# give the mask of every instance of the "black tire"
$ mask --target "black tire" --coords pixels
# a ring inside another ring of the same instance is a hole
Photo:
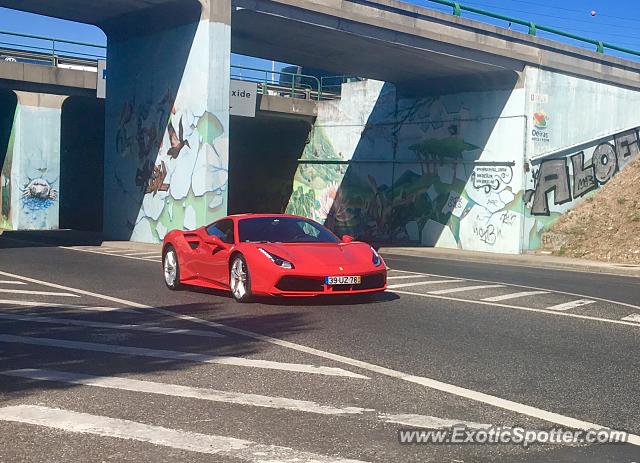
[[[245,259],[242,255],[238,254],[233,257],[229,266],[229,284],[232,297],[238,302],[243,303],[251,301],[253,295],[251,289],[251,281],[248,267]],[[242,277],[241,272],[245,275],[243,280]],[[242,272],[239,271],[241,267]]]
[[[182,288],[182,284],[180,282],[180,271],[177,253],[173,246],[169,245],[164,250],[162,260],[164,280],[167,287],[172,290],[178,290]],[[172,260],[176,264],[172,266]]]

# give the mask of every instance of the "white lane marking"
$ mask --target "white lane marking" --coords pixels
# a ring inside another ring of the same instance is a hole
[[[546,306],[546,310],[559,311],[564,311],[590,304],[595,303],[595,300],[581,299],[580,300],[576,300],[565,303],[555,305],[547,307]]]
[[[120,377],[106,377],[43,369],[20,369],[16,370],[0,371],[1,375],[45,381],[63,382],[71,384],[170,396],[249,406],[278,409],[324,415],[345,416],[364,415],[369,414],[384,422],[426,428],[452,426],[456,424],[464,424],[470,427],[489,427],[489,425],[472,422],[414,414],[390,414],[378,412],[374,409],[357,407],[337,407],[324,405],[311,401],[261,395],[216,390],[165,383],[152,382]]]
[[[123,255],[129,257],[136,256],[145,256],[146,258],[155,257],[159,256],[160,255],[159,251],[150,251],[146,252],[138,252],[125,254]]]
[[[450,279],[452,280],[433,280],[418,282],[403,283],[399,284],[388,285],[387,289],[392,289],[422,285],[444,284],[445,283],[458,283],[465,280]]]
[[[114,297],[83,290],[47,282],[6,272],[0,270],[0,275],[8,277],[17,278],[24,281],[34,283],[41,284],[49,287],[68,291],[72,291],[78,294],[95,297],[101,299],[106,300],[131,307],[134,307],[144,309],[149,309],[150,307],[146,305],[137,303]]]
[[[475,285],[471,286],[466,286],[441,290],[429,291],[430,294],[440,295],[445,294],[455,293],[483,289],[495,288],[504,287],[504,285]]]
[[[69,432],[80,433],[144,442],[165,447],[259,463],[363,463],[357,461],[299,451],[286,447],[261,444],[246,440],[222,436],[210,435],[155,426],[132,421],[33,405],[19,405],[0,408],[0,420],[36,425]]]
[[[548,294],[548,291],[523,291],[521,292],[511,293],[503,295],[484,298],[483,297],[482,301],[494,302],[498,302],[506,300],[531,296],[535,295]]]
[[[12,280],[0,280],[0,284],[13,285],[25,285],[26,283],[20,281]]]
[[[119,302],[132,307],[145,308],[154,312],[211,327],[230,333],[269,343],[326,359],[404,381],[421,385],[427,388],[441,391],[453,395],[499,408],[575,429],[588,430],[606,428],[603,426],[505,399],[432,379],[409,374],[363,361],[284,340],[188,315],[180,314],[161,308],[156,308],[131,301],[118,299]],[[483,305],[491,307],[505,307],[519,310],[551,314],[569,317],[637,327],[636,323],[585,316],[564,312],[545,311],[544,309],[535,309],[471,300],[403,291],[398,291],[398,293],[424,297],[436,298]],[[109,296],[40,281],[0,271],[0,274],[28,281],[32,280],[41,284],[78,292],[107,300],[117,299]],[[640,447],[640,435],[628,434],[628,443]],[[640,310],[640,308],[629,304],[622,304],[633,307]]]
[[[387,414],[380,414],[379,418],[388,423],[398,424],[406,426],[433,429],[439,429],[459,425],[463,425],[469,428],[488,428],[492,425],[479,423],[448,419],[430,416],[426,416],[413,414],[399,414],[395,415]]]
[[[96,376],[67,372],[39,369],[21,369],[0,372],[2,375],[46,381],[55,381],[73,384],[146,393],[188,398],[250,406],[289,410],[326,415],[347,415],[362,414],[366,412],[372,412],[376,410],[357,407],[336,407],[323,405],[310,401],[293,399],[282,397],[273,397],[262,395],[223,391],[204,388],[138,380],[121,377],[114,377]]]
[[[497,281],[472,279],[465,279],[465,281],[471,282],[499,284],[510,287],[544,291],[556,294],[560,294],[582,298],[588,297],[589,299],[627,307],[636,310],[640,311],[640,306],[624,302],[616,301],[599,297],[563,291],[551,290],[547,288],[543,288],[525,285],[511,284]],[[406,271],[402,270],[393,270],[393,271],[427,276],[429,277],[450,278],[455,278],[448,275],[444,275]],[[17,278],[25,278],[16,275],[8,274],[10,276]],[[584,273],[591,273],[589,272],[581,272]]]
[[[423,275],[404,275],[400,276],[389,276],[388,275],[387,280],[408,279],[419,278],[423,278]]]
[[[221,356],[175,351],[96,343],[45,338],[0,334],[0,342],[25,344],[59,348],[149,357],[185,361],[236,366],[294,372],[364,379],[369,379],[362,375],[339,368],[302,364],[288,363],[228,356]]]
[[[17,308],[20,307],[29,307],[56,308],[74,310],[107,312],[116,311],[140,314],[140,311],[133,309],[124,307],[120,308],[116,307],[94,307],[78,305],[32,301],[12,300],[0,299],[0,304],[10,305],[12,307],[0,307],[0,310]]]
[[[61,246],[58,248],[69,250],[83,252],[98,254],[108,256],[112,256],[116,257],[136,260],[148,262],[152,260],[142,257],[128,256],[120,254],[110,253],[106,253],[106,252],[87,249],[82,249],[73,247],[65,246]]]
[[[106,249],[98,247],[99,248],[82,249],[85,250],[90,250],[101,253],[106,254],[117,254],[129,252],[129,250],[125,249],[118,249],[114,248]]]
[[[631,322],[640,323],[640,314],[636,313],[635,313],[621,319],[621,320]]]
[[[31,323],[44,323],[74,326],[82,326],[94,328],[99,328],[121,330],[140,331],[163,334],[186,335],[205,337],[226,337],[226,335],[214,331],[183,329],[170,328],[140,324],[121,324],[106,322],[101,322],[61,318],[57,318],[28,315],[22,315],[4,314],[0,313],[0,319],[23,321]]]
[[[395,293],[421,297],[433,298],[451,301],[475,304],[493,308],[505,308],[527,312],[540,313],[557,316],[566,317],[599,322],[629,326],[638,327],[638,323],[634,323],[626,321],[585,315],[581,315],[568,312],[556,311],[511,305],[502,303],[495,303],[483,301],[436,295],[429,293],[419,293],[401,290],[399,291],[394,291]]]
[[[70,293],[50,292],[42,291],[24,290],[12,289],[8,289],[0,288],[0,293],[20,294],[31,295],[55,296],[68,297],[80,297],[79,295]]]

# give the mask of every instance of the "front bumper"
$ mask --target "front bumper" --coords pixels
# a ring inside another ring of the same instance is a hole
[[[327,295],[359,294],[380,292],[386,289],[386,280],[387,272],[385,268],[379,270],[366,272],[353,272],[349,274],[361,275],[361,283],[354,285],[326,285],[324,282],[324,276],[318,275],[301,274],[293,272],[287,273],[279,276],[270,288],[265,288],[264,292],[259,290],[254,292],[275,296],[296,297]]]

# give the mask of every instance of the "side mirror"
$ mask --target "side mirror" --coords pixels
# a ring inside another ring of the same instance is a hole
[[[210,235],[212,236],[209,236],[204,240],[205,244],[222,248],[226,247],[225,243],[217,236]]]
[[[343,235],[342,238],[342,242],[345,243],[349,243],[353,241],[353,237],[349,235]]]

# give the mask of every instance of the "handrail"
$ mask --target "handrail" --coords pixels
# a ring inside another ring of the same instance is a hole
[[[106,51],[107,46],[85,42],[54,38],[36,35],[0,30],[0,36],[18,37],[24,39],[37,40],[49,42],[48,46],[39,46],[43,44],[9,43],[3,40],[2,45],[14,47],[15,50],[34,51],[42,51],[51,61],[55,66],[59,57],[81,57],[95,59],[104,59],[106,54],[99,51]],[[79,51],[66,49],[61,49],[60,45],[90,48],[94,49],[94,53],[90,53]]]
[[[320,81],[316,76],[280,71],[269,70],[237,65],[231,65],[231,69],[239,69],[254,72],[264,73],[264,79],[253,78],[244,76],[238,76],[244,79],[255,79],[263,84],[263,94],[267,94],[268,87],[270,84],[282,87],[284,86],[281,81],[276,81],[272,78],[269,78],[269,75],[277,75],[290,77],[290,83],[286,81],[286,86],[293,97],[297,90],[306,87],[311,87],[311,91],[314,87],[301,82],[302,79],[308,79],[315,83],[315,89],[318,91],[315,97],[319,102],[322,98],[322,85]]]
[[[528,27],[528,35],[536,36],[537,31],[542,31],[568,38],[581,42],[596,45],[596,52],[600,53],[604,53],[606,49],[613,50],[636,56],[640,56],[640,51],[630,49],[594,39],[590,38],[584,37],[547,26],[537,24],[533,22],[520,19],[461,4],[457,2],[446,0],[424,0],[430,2],[451,7],[453,16],[461,16],[463,10],[480,15],[513,23]]]

